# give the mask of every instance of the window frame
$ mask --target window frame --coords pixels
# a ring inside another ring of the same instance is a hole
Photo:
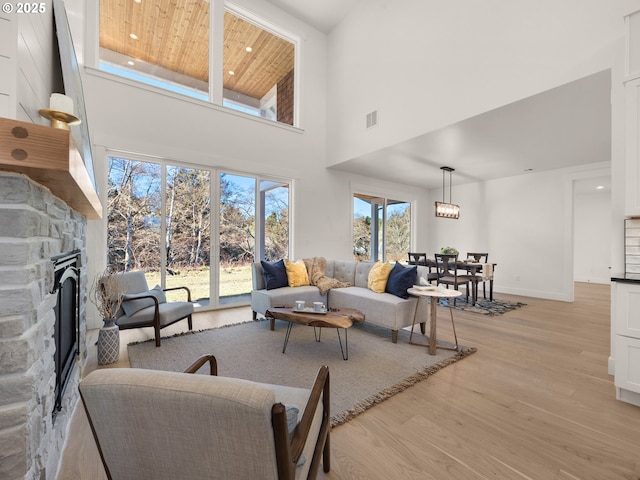
[[[387,205],[387,201],[397,201],[408,204],[410,209],[410,218],[409,222],[410,232],[410,252],[414,249],[416,242],[417,201],[414,198],[408,199],[406,193],[399,192],[379,191],[374,191],[369,187],[365,186],[351,185],[350,206],[350,222],[351,254],[355,256],[353,250],[354,219],[355,219],[354,199],[358,196],[363,196],[377,198],[383,201],[383,225],[379,234],[381,237],[381,247],[375,249],[377,252],[377,258],[373,259],[373,246],[371,250],[369,261],[387,261],[386,256],[386,239]]]

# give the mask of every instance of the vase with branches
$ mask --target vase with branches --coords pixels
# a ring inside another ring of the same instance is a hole
[[[103,320],[104,324],[100,330],[98,335],[97,348],[97,354],[98,364],[101,365],[112,363],[119,359],[120,342],[119,339],[119,328],[116,323],[115,317],[122,303],[122,298],[125,291],[125,285],[120,274],[112,272],[109,268],[96,277],[89,293],[89,299],[95,305]]]
[[[125,292],[125,286],[120,274],[113,272],[108,268],[100,274],[97,275],[91,288],[89,294],[90,301],[95,305],[107,327],[115,324],[115,317],[122,303],[122,297]]]

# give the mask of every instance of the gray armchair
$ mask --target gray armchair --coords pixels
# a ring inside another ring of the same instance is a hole
[[[139,271],[121,273],[121,280],[125,287],[125,293],[122,304],[116,315],[116,322],[121,330],[153,326],[155,333],[155,342],[157,347],[161,346],[160,329],[186,318],[188,322],[188,328],[192,331],[192,314],[194,310],[190,290],[186,287],[178,287],[163,289],[159,287],[149,290],[144,272]],[[185,290],[187,299],[183,301],[167,302],[164,291]]]
[[[229,480],[286,480],[316,478],[321,463],[325,472],[330,471],[330,399],[328,366],[321,367],[310,389],[265,384],[239,379],[214,376],[217,370],[214,356],[204,356],[186,371],[192,374],[209,361],[211,376],[139,369],[101,369],[93,371],[82,380],[79,387],[82,400],[108,479],[165,480],[183,479],[196,480],[212,479]]]

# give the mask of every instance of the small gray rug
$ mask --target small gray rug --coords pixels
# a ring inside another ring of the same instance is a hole
[[[452,308],[459,310],[463,310],[467,312],[475,313],[492,316],[498,315],[526,306],[526,303],[516,302],[511,302],[503,300],[495,299],[492,301],[483,299],[479,299],[474,305],[467,303],[467,298],[465,294],[456,299],[456,304],[451,303]],[[439,304],[443,306],[448,306],[448,302],[447,299],[439,298]]]
[[[276,331],[270,331],[268,321],[256,321],[217,329],[188,333],[163,339],[161,347],[156,348],[154,341],[130,344],[128,350],[131,367],[173,371],[183,371],[203,354],[216,355],[219,376],[242,378],[258,382],[310,388],[321,365],[328,365],[330,370],[332,422],[333,426],[346,422],[360,413],[418,382],[441,369],[475,352],[475,348],[462,347],[460,352],[438,349],[436,356],[429,355],[426,347],[408,344],[410,331],[400,330],[397,344],[391,343],[391,331],[368,324],[357,324],[348,330],[349,359],[342,360],[336,329],[322,329],[320,342],[315,341],[313,328],[294,324],[285,355],[282,351],[287,322],[276,321]],[[425,341],[417,325],[414,341]],[[340,330],[344,346],[344,330]]]

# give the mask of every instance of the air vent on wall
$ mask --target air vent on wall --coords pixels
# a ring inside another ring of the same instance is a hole
[[[377,125],[377,123],[378,111],[376,110],[372,112],[367,114],[366,119],[366,126],[367,128],[371,128]]]

